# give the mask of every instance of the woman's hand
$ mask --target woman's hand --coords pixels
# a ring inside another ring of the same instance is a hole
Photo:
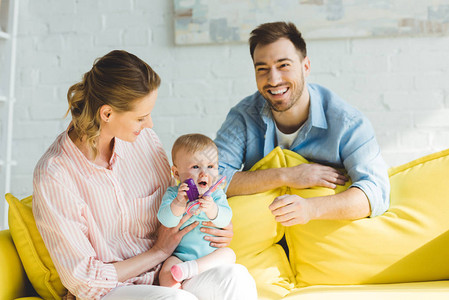
[[[228,247],[229,246],[233,236],[233,227],[232,222],[227,226],[223,228],[219,228],[215,227],[214,223],[209,221],[205,221],[207,222],[202,222],[202,225],[214,227],[216,228],[211,228],[203,227],[199,230],[204,233],[209,234],[204,237],[205,240],[210,241],[210,245],[213,247],[220,248]]]
[[[127,280],[149,270],[159,264],[163,262],[170,256],[171,256],[174,250],[181,240],[183,236],[197,226],[199,222],[195,222],[186,227],[181,230],[178,229],[188,220],[189,216],[184,216],[176,227],[170,228],[161,225],[157,233],[157,240],[153,247],[147,251],[125,260],[113,263],[113,266],[116,268],[118,280],[122,282]]]
[[[157,240],[153,247],[155,247],[164,252],[167,258],[172,255],[173,252],[180,242],[183,236],[195,228],[200,222],[195,222],[191,224],[180,230],[180,228],[191,216],[185,214],[181,219],[179,223],[176,227],[168,228],[162,225],[160,227],[157,234]]]

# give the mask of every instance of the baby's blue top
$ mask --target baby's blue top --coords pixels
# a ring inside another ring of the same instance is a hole
[[[184,236],[172,255],[174,255],[183,261],[195,260],[212,252],[218,248],[209,246],[209,241],[204,240],[205,233],[200,232],[200,227],[209,227],[201,225],[202,221],[211,221],[218,227],[226,227],[231,221],[232,215],[232,211],[227,202],[226,196],[222,189],[218,189],[210,195],[218,207],[218,215],[214,220],[210,220],[203,211],[187,220],[181,227],[181,229],[191,224],[196,221],[200,221],[200,224]],[[182,217],[183,216],[175,216],[172,212],[170,206],[171,202],[177,197],[178,190],[178,186],[170,186],[164,194],[157,216],[160,222],[167,227],[174,227],[178,225]]]

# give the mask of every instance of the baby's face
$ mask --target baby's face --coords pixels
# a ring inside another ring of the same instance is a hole
[[[211,146],[194,153],[188,153],[183,149],[178,150],[176,154],[175,165],[173,168],[173,173],[176,179],[183,183],[187,179],[192,178],[197,185],[199,193],[202,194],[206,192],[215,182],[218,178],[218,155],[217,150]]]

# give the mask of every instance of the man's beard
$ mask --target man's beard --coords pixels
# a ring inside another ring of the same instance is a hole
[[[275,111],[276,112],[283,112],[287,111],[296,104],[302,95],[304,91],[304,80],[301,80],[299,84],[295,94],[292,94],[289,100],[290,100],[286,108],[279,108],[278,105],[274,104],[268,99],[265,96],[264,98],[269,106],[271,110]]]

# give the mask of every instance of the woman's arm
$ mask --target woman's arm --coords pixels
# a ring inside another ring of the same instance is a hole
[[[150,250],[123,261],[113,263],[113,265],[117,271],[118,281],[123,282],[130,278],[135,277],[145,272],[166,260],[173,252],[176,247],[177,247],[183,236],[189,232],[198,225],[198,221],[193,223],[180,230],[180,228],[191,216],[185,215],[176,227],[168,228],[162,225],[160,227],[158,231],[158,237],[156,242]]]
[[[105,263],[99,259],[87,236],[89,229],[85,216],[90,213],[80,197],[68,188],[69,184],[59,181],[51,176],[46,176],[44,180],[39,173],[35,172],[33,196],[33,212],[37,226],[63,284],[71,293],[81,298],[97,299],[118,285],[117,274],[112,264]],[[59,179],[64,177],[59,175]]]
[[[35,215],[36,223],[63,283],[72,293],[84,298],[97,299],[122,282],[146,272],[163,262],[174,250],[183,236],[199,224],[194,223],[179,231],[180,226],[189,218],[182,219],[175,227],[170,229],[162,226],[159,228],[157,240],[150,250],[126,260],[113,263],[101,261],[98,254],[92,245],[88,237],[88,232],[96,227],[90,227],[85,216],[92,214],[83,200],[72,191],[68,189],[67,185],[54,178],[49,178],[44,182],[35,178],[33,200],[33,211]]]

